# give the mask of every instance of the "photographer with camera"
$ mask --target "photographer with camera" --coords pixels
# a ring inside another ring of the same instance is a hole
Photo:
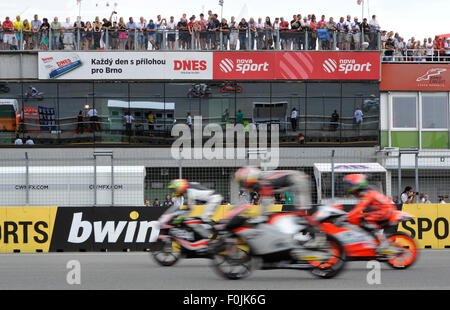
[[[419,193],[417,192],[413,192],[412,187],[408,186],[406,186],[405,189],[401,195],[401,202],[404,204],[410,204],[415,203],[416,195],[417,197]]]

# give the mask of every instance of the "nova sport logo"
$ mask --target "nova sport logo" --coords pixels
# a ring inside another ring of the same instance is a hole
[[[244,74],[247,72],[269,72],[269,63],[265,61],[262,63],[257,63],[252,59],[237,59],[234,61],[228,58],[225,58],[220,61],[218,65],[220,70],[225,73],[230,73],[234,71]]]
[[[355,59],[340,59],[337,61],[334,59],[328,58],[323,62],[322,67],[324,71],[331,74],[337,71],[346,74],[353,72],[371,72],[372,65],[370,62],[364,63],[357,63]]]

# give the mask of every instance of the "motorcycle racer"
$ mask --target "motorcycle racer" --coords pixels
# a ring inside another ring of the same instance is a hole
[[[375,189],[369,186],[366,176],[362,174],[351,174],[344,177],[343,181],[348,193],[358,198],[360,201],[344,218],[350,223],[360,226],[371,234],[375,236],[379,243],[377,247],[376,252],[380,254],[387,249],[388,243],[383,232],[383,223],[389,219],[395,209],[395,205],[393,204],[392,200]],[[361,216],[361,212],[366,209],[370,211]]]
[[[202,214],[201,218],[204,223],[211,223],[211,217],[217,208],[223,200],[222,196],[211,189],[209,189],[202,185],[196,182],[189,182],[185,179],[176,179],[169,182],[168,188],[172,190],[172,195],[175,199],[173,208],[178,209],[182,205],[184,200],[183,197],[186,197],[187,203],[189,207],[198,203],[206,203],[206,208]],[[200,235],[206,239],[211,233],[199,225],[195,225],[191,227]]]
[[[326,243],[326,236],[317,229],[318,222],[311,217],[307,215],[307,210],[311,209],[310,186],[309,177],[301,171],[286,170],[262,171],[258,168],[247,166],[237,170],[235,174],[235,181],[238,182],[242,190],[251,191],[256,191],[260,197],[260,204],[262,209],[261,214],[267,213],[269,206],[273,204],[274,195],[286,192],[292,192],[294,195],[294,206],[299,211],[299,215],[307,221],[313,238],[303,245],[306,247],[315,248],[320,247]],[[265,218],[262,215],[262,220]]]

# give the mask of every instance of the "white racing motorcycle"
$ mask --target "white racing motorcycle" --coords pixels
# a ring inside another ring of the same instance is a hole
[[[333,236],[323,233],[321,245],[313,248],[303,246],[310,240],[310,230],[305,219],[295,213],[279,213],[266,216],[267,220],[258,222],[242,215],[251,205],[247,204],[233,209],[226,217],[226,223],[219,242],[211,247],[213,258],[213,269],[222,276],[229,279],[241,279],[249,275],[256,265],[255,261],[259,261],[259,269],[304,269],[309,270],[316,276],[320,278],[330,278],[336,276],[344,267],[346,258],[344,249],[340,241]],[[324,217],[321,221],[327,220]]]

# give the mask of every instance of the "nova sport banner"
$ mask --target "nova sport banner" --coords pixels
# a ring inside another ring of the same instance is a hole
[[[380,54],[376,52],[237,52],[85,52],[39,52],[39,79],[99,80],[257,80],[380,80]]]

